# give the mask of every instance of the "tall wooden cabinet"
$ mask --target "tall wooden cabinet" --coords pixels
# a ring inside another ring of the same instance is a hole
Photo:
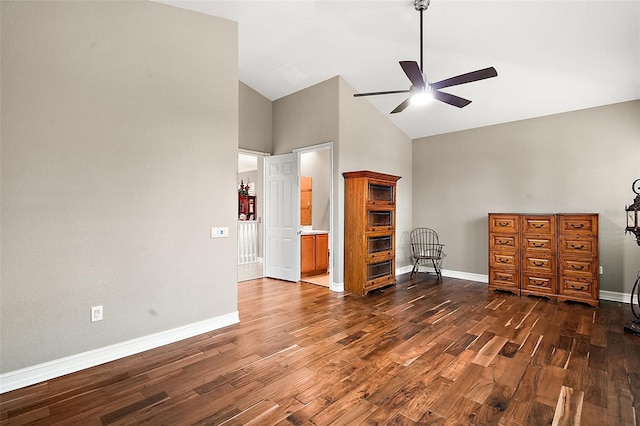
[[[490,213],[489,218],[489,289],[510,291],[515,294],[542,296],[563,301],[572,300],[597,305],[599,300],[598,263],[598,214],[501,214]]]
[[[373,290],[390,285],[395,285],[395,232],[396,210],[396,183],[401,177],[369,171],[343,172],[345,180],[345,195],[344,276],[345,290],[355,294],[364,295]]]

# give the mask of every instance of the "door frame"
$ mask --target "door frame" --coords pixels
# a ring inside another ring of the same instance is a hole
[[[339,292],[344,291],[342,287],[335,284],[333,279],[336,266],[335,257],[338,252],[334,243],[336,241],[334,229],[335,229],[334,214],[334,167],[333,142],[331,141],[308,146],[292,150],[292,152],[297,154],[298,160],[298,182],[300,179],[300,172],[301,154],[329,149],[329,194],[330,212],[329,235],[330,259],[329,278],[330,286],[330,290]],[[298,253],[298,257],[300,257],[300,253]]]
[[[239,148],[237,153],[257,157],[258,159],[258,168],[257,173],[261,180],[262,187],[260,192],[257,197],[258,211],[262,212],[256,219],[259,223],[259,251],[262,256],[262,268],[261,277],[265,277],[265,261],[264,257],[265,253],[265,247],[264,243],[265,233],[262,217],[263,217],[266,197],[266,189],[264,184],[265,180],[265,166],[264,168],[265,158],[271,156],[271,154],[263,152],[250,150]],[[260,166],[260,161],[263,164]]]

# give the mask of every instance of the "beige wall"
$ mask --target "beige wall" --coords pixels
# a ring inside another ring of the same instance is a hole
[[[396,228],[396,267],[399,268],[410,264],[410,254],[405,243],[412,226],[412,187],[413,183],[412,170],[412,148],[411,139],[366,99],[353,97],[355,90],[347,81],[340,78],[340,155],[339,173],[357,170],[370,170],[400,176],[402,177],[397,183]],[[343,202],[344,194],[344,187],[342,177],[339,198]],[[343,223],[344,209],[342,205],[339,211],[340,223]]]
[[[354,89],[341,77],[334,78],[275,101],[273,107],[274,153],[286,153],[296,149],[329,141],[333,142],[333,167],[334,203],[333,208],[334,226],[331,252],[336,254],[332,258],[333,279],[335,283],[343,283],[344,231],[344,181],[341,172],[364,169],[403,176],[398,185],[397,240],[401,240],[411,227],[411,140],[366,100],[353,98]],[[408,264],[407,256],[401,249],[398,253],[397,267]]]
[[[272,153],[272,102],[243,82],[239,82],[239,130],[238,134],[239,140],[239,148],[265,153]]]
[[[1,112],[1,205],[2,211],[1,372],[9,371],[231,313],[237,312],[235,211],[238,132],[237,25],[229,21],[150,2],[1,2]],[[212,240],[209,235],[211,226],[230,226],[230,238]],[[104,321],[91,324],[89,314],[91,305],[104,305]]]
[[[280,154],[289,153],[296,149],[331,141],[337,144],[338,136],[339,111],[338,106],[338,76],[300,91],[274,101],[273,106],[273,154]]]
[[[605,268],[601,280],[601,290],[630,293],[636,274],[640,268],[640,249],[632,237],[624,235],[625,220],[624,207],[634,199],[630,188],[633,180],[640,177],[640,101],[629,102],[419,139],[413,141],[413,226],[431,226],[438,231],[446,251],[443,267],[450,270],[482,274],[487,274],[487,212],[599,212],[600,250],[600,264]]]
[[[300,172],[301,176],[308,176],[312,178],[312,229],[319,230],[329,230],[330,226],[330,206],[331,174],[330,149],[323,149],[300,154]]]

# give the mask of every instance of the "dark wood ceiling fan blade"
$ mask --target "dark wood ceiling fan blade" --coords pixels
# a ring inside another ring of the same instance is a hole
[[[429,84],[434,89],[439,89],[443,88],[467,83],[484,79],[495,77],[497,76],[497,71],[492,67],[483,69],[467,73]]]
[[[462,108],[466,106],[471,103],[471,101],[458,96],[436,90],[433,90],[432,93],[433,98],[446,103],[457,107]]]
[[[414,87],[421,89],[425,87],[425,83],[423,78],[422,73],[416,61],[399,61],[400,64],[403,70],[411,82]]]
[[[398,113],[402,111],[408,107],[410,103],[410,98],[407,98],[407,99],[397,106],[391,113],[392,114]]]
[[[374,92],[360,93],[356,93],[352,96],[357,97],[371,96],[380,95],[391,94],[404,93],[408,93],[411,91],[409,90],[397,90],[393,91],[388,91]]]

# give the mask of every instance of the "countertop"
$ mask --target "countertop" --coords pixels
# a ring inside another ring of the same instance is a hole
[[[302,235],[314,235],[325,234],[329,234],[329,231],[319,230],[302,230],[301,236]]]

